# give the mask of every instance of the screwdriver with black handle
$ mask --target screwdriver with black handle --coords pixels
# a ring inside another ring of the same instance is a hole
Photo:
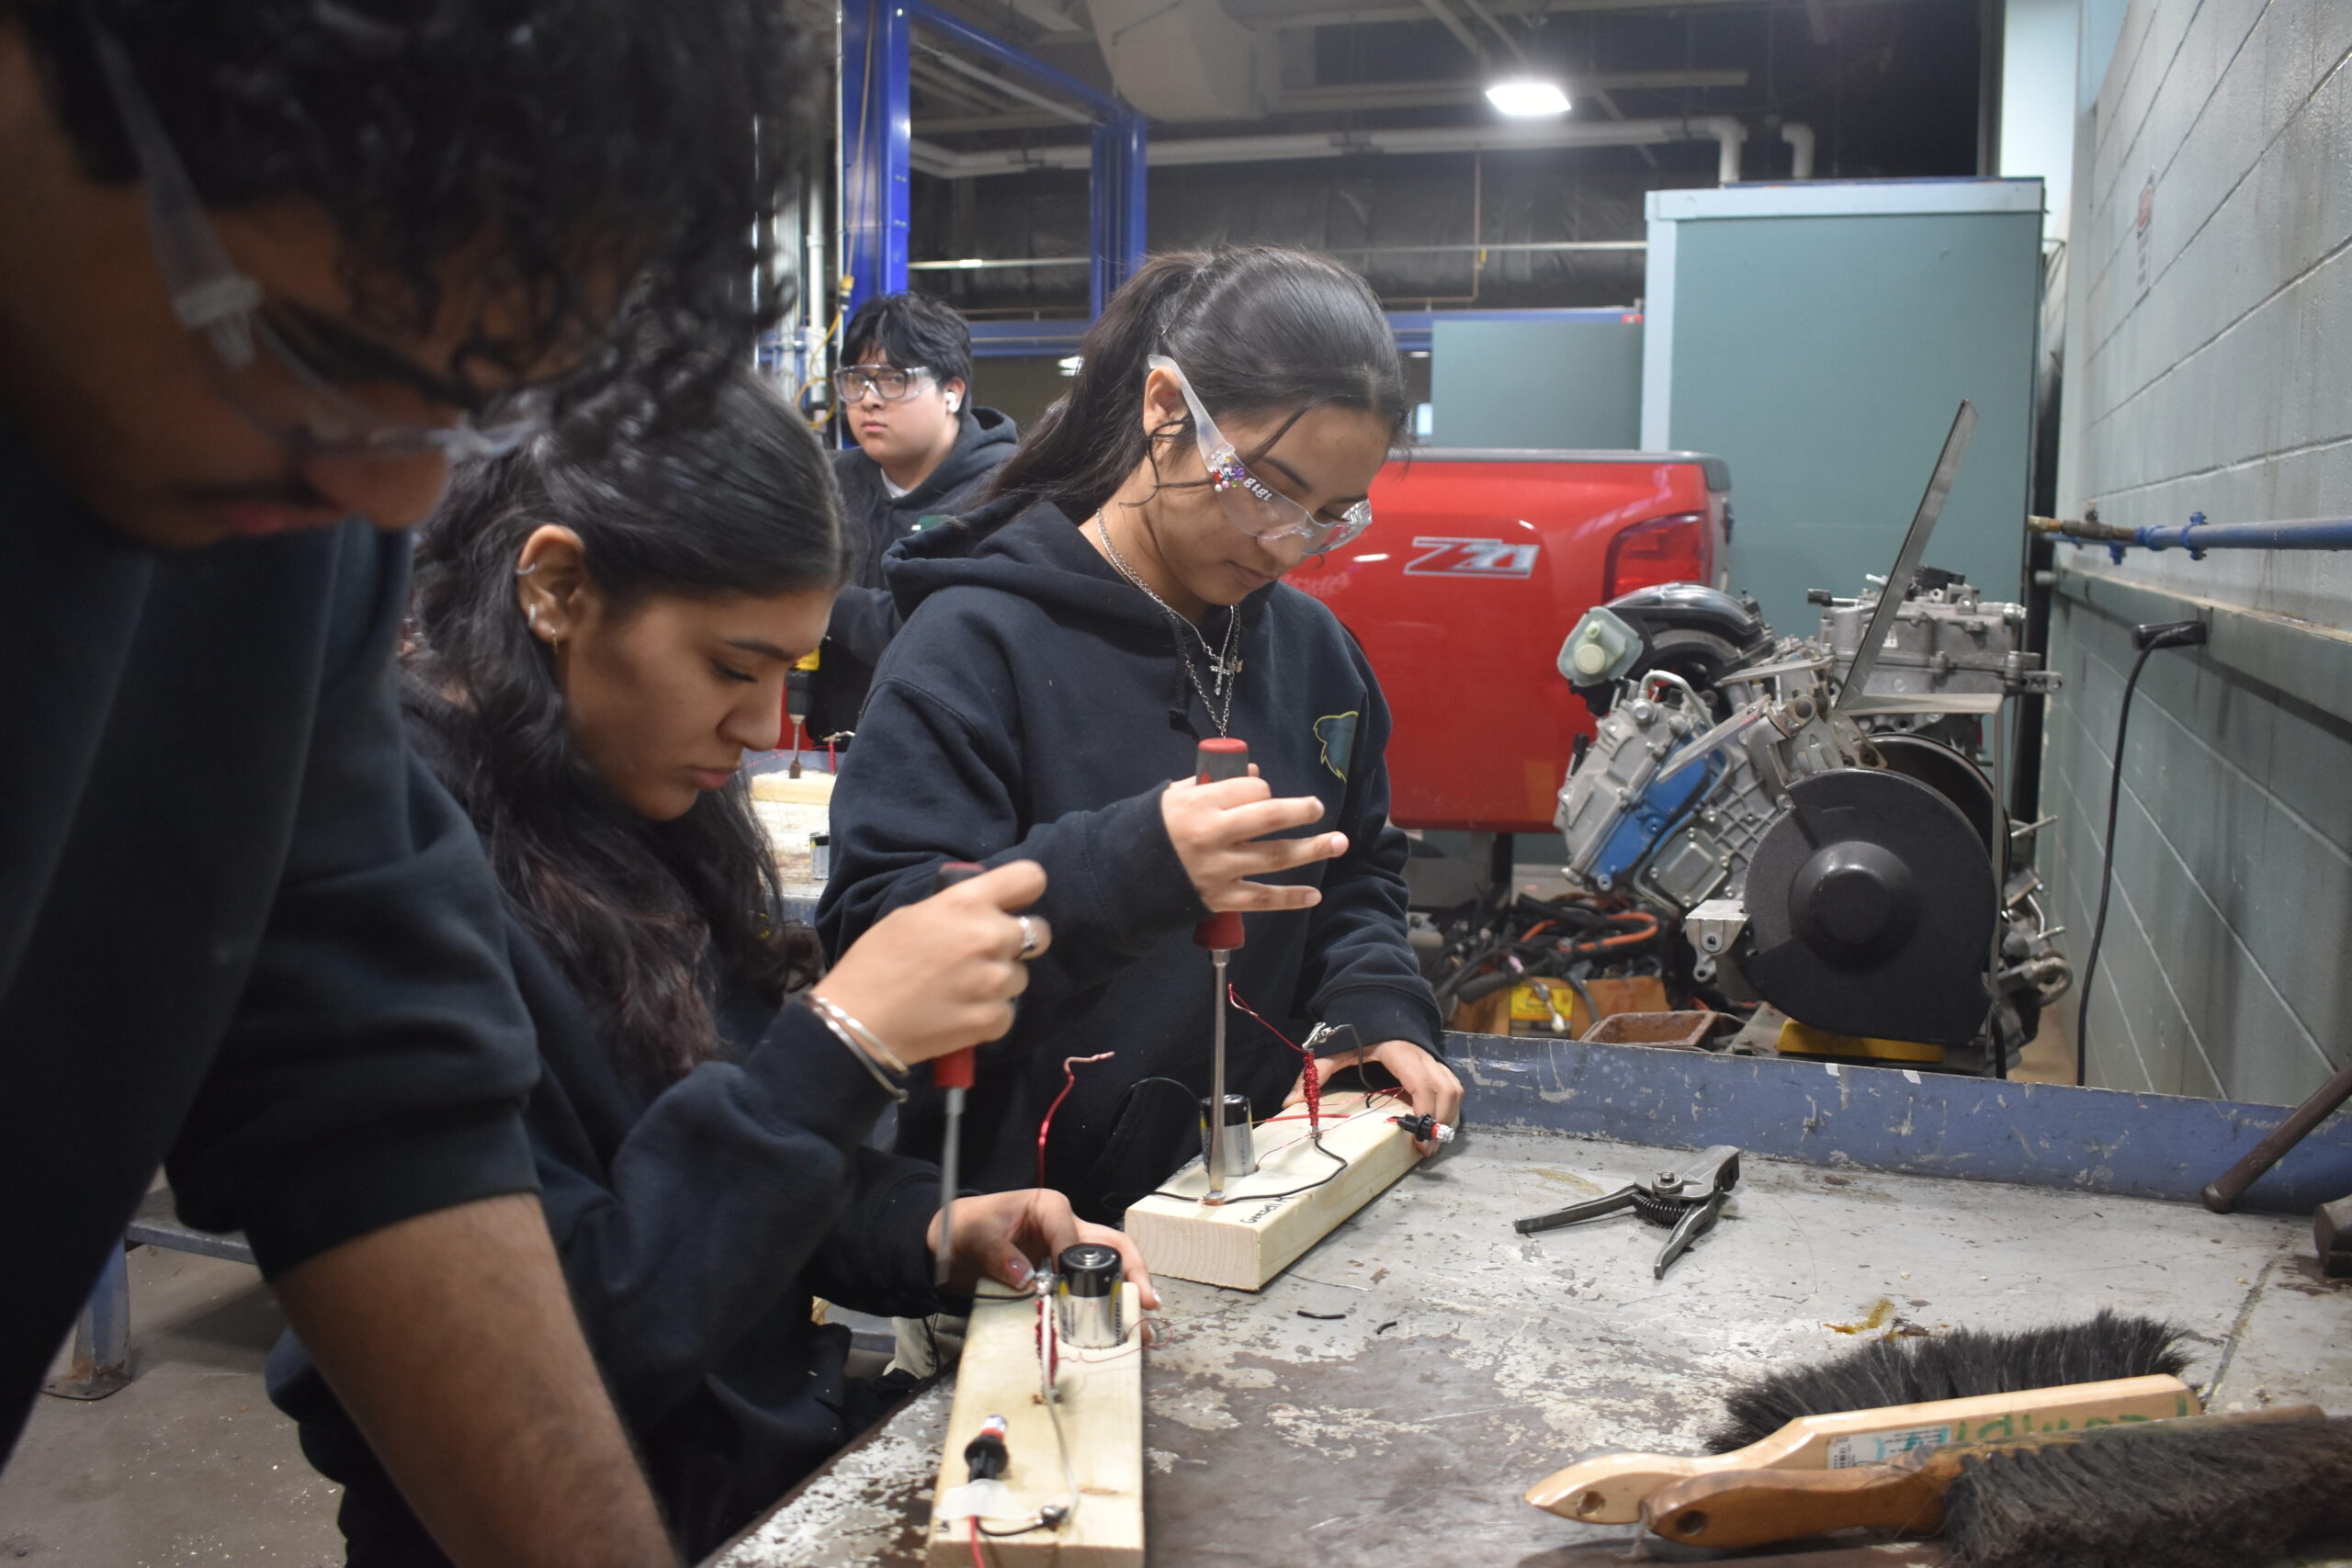
[[[1193,942],[1211,953],[1216,987],[1213,1017],[1213,1048],[1208,1141],[1204,1156],[1208,1187],[1203,1201],[1210,1205],[1224,1203],[1224,1156],[1228,990],[1227,967],[1229,953],[1243,945],[1243,917],[1238,910],[1215,913],[1196,927]],[[1196,783],[1205,784],[1250,776],[1248,743],[1227,737],[1201,740],[1196,752]]]
[[[944,1122],[940,1161],[942,1182],[940,1239],[936,1253],[934,1280],[942,1288],[948,1283],[952,1256],[952,1212],[959,1182],[960,1129],[967,1090],[974,1082],[976,1048],[968,1046],[932,1059],[933,1086],[944,1090]],[[967,862],[943,863],[935,874],[934,894],[984,874],[982,865]]]

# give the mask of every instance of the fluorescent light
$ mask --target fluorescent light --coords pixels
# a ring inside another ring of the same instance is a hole
[[[1509,117],[1540,117],[1566,114],[1571,107],[1568,96],[1558,83],[1544,80],[1520,79],[1496,82],[1487,88],[1487,97],[1499,112]]]
[[[1074,377],[1081,367],[1082,361],[1080,355],[1073,355],[1057,359],[1057,367],[1063,377]]]

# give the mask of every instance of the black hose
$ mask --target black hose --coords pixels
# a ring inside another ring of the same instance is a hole
[[[2148,659],[2160,644],[2141,648],[2132,667],[2123,694],[2114,748],[2098,904],[2086,961],[2084,968],[2075,1036],[2077,1060],[2075,1084],[2079,1088],[2086,1083],[2087,1058],[2087,1020],[2093,994],[2093,987],[2112,889],[2112,874],[2125,739],[2134,694]]]

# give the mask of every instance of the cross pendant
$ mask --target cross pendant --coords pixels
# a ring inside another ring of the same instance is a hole
[[[1214,673],[1220,682],[1228,681],[1238,676],[1243,670],[1243,660],[1238,658],[1234,659],[1229,665],[1221,658],[1212,655],[1210,660]]]

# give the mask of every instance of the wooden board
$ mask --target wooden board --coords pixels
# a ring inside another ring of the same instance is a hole
[[[812,870],[812,835],[829,830],[829,811],[823,805],[754,798],[752,807],[767,838],[772,854],[786,883],[795,885],[817,882]]]
[[[780,772],[754,775],[750,782],[753,800],[793,804],[823,806],[830,803],[835,779],[832,773],[805,770],[798,780]]]
[[[1035,1520],[1045,1506],[1069,1506],[1073,1475],[1080,1503],[1061,1528],[981,1540],[981,1555],[990,1568],[1051,1564],[1057,1568],[1140,1568],[1144,1559],[1141,1309],[1136,1286],[1122,1284],[1122,1322],[1127,1325],[1127,1343],[1113,1350],[1059,1349],[1059,1433],[1041,1397],[1035,1298],[981,1298],[975,1303],[962,1352],[929,1526],[928,1568],[967,1568],[972,1558],[968,1522],[941,1517],[942,1504],[968,1479],[963,1451],[989,1416],[1002,1416],[1007,1425],[1007,1500],[980,1521],[989,1529],[1008,1529]],[[1069,1442],[1069,1475],[1063,1469],[1060,1441]]]
[[[1227,1203],[1212,1208],[1196,1201],[1207,1189],[1206,1174],[1197,1161],[1162,1184],[1169,1196],[1150,1196],[1127,1209],[1123,1228],[1136,1241],[1154,1274],[1256,1292],[1419,1162],[1411,1138],[1389,1118],[1410,1106],[1389,1095],[1367,1111],[1360,1093],[1326,1096],[1322,1148],[1348,1161],[1347,1168],[1328,1181],[1286,1198],[1253,1200],[1251,1195],[1290,1191],[1330,1176],[1335,1166],[1308,1142],[1305,1109],[1298,1105],[1258,1125],[1259,1170],[1227,1186]]]

